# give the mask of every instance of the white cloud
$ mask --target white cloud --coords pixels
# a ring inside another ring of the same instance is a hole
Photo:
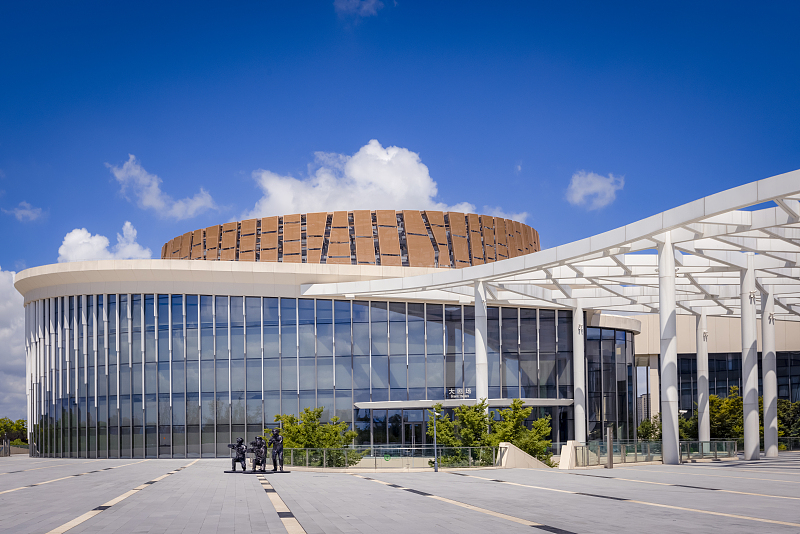
[[[593,210],[602,208],[610,204],[615,200],[616,192],[624,187],[624,176],[620,177],[615,177],[612,173],[606,177],[592,172],[580,171],[573,174],[567,192],[566,196],[569,203],[576,206],[588,205],[588,210]]]
[[[66,234],[59,249],[58,262],[65,262],[91,260],[118,259],[149,259],[152,255],[151,249],[143,247],[136,242],[137,232],[131,223],[126,221],[123,227],[123,235],[117,234],[117,243],[109,250],[109,239],[101,235],[93,235],[84,228],[77,228]]]
[[[255,170],[252,175],[265,195],[242,218],[322,211],[364,209],[421,209],[475,212],[475,206],[465,201],[451,206],[435,200],[438,191],[436,182],[430,177],[428,167],[422,163],[418,154],[403,148],[393,146],[384,148],[377,140],[372,140],[352,156],[340,154],[316,152],[314,165],[310,165],[308,177],[299,179],[289,176],[282,176],[267,170]]]
[[[379,0],[334,0],[334,8],[338,15],[349,15],[359,17],[376,16],[378,11],[385,5]]]
[[[8,417],[14,419],[26,418],[25,369],[24,330],[24,316],[23,299],[13,286],[15,272],[0,270],[0,346],[2,350],[0,354],[0,417]]]
[[[148,173],[139,163],[134,155],[129,154],[129,160],[119,167],[105,163],[121,186],[121,192],[124,196],[129,189],[137,199],[137,204],[141,209],[153,209],[160,218],[172,218],[178,220],[191,218],[208,209],[216,209],[216,206],[210,194],[201,187],[199,192],[192,197],[179,200],[174,200],[160,189],[161,180],[158,176]]]
[[[2,209],[3,213],[15,215],[16,219],[23,222],[28,221],[33,221],[41,217],[43,213],[42,208],[33,207],[29,202],[21,201],[17,207],[10,210]]]
[[[501,207],[493,207],[484,205],[481,213],[487,215],[508,219],[515,221],[524,223],[528,216],[527,212],[512,213],[508,213],[504,211]]]

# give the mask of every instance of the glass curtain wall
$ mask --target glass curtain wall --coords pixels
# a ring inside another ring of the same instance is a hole
[[[587,377],[587,440],[604,440],[605,428],[611,428],[615,439],[636,439],[636,423],[635,409],[636,387],[635,376],[633,372],[634,358],[633,333],[612,329],[586,328],[585,354]]]
[[[709,393],[724,398],[728,396],[732,387],[738,388],[741,396],[741,353],[710,353],[708,357],[709,379]],[[776,356],[778,392],[778,398],[795,402],[800,401],[800,352],[786,351],[777,351]],[[678,354],[679,402],[679,409],[684,412],[683,417],[692,417],[697,409],[698,394],[697,389],[697,365],[696,354]],[[758,356],[759,397],[763,394],[761,352]]]
[[[210,295],[112,294],[68,296],[34,302],[26,306],[28,349],[37,381],[31,385],[33,451],[46,455],[88,458],[171,458],[228,457],[227,444],[240,435],[249,440],[275,424],[275,414],[298,414],[303,408],[324,407],[323,422],[336,416],[358,431],[357,444],[424,443],[424,411],[354,409],[354,402],[475,399],[475,364],[474,307],[448,304],[294,299]],[[573,398],[571,312],[493,306],[488,311],[489,398]],[[620,436],[632,434],[634,386],[632,375],[633,344],[630,333],[588,328],[586,346],[590,435],[598,434],[608,422]],[[532,417],[551,415],[555,442],[572,438],[572,407],[537,408]]]

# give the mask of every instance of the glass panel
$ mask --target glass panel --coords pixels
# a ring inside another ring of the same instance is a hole
[[[333,364],[333,357],[317,357],[317,372],[316,370],[317,386],[318,389],[333,389],[333,377],[334,373]]]
[[[389,444],[401,444],[402,442],[403,418],[402,420],[401,410],[388,410],[388,426],[387,431]]]
[[[261,320],[261,299],[258,297],[245,297],[245,320],[246,354],[247,358],[261,358],[261,333],[262,329]]]
[[[200,303],[201,344],[200,351],[200,357],[204,360],[214,360],[214,354],[213,319],[213,301],[211,296],[200,296]]]
[[[372,410],[372,425],[373,429],[372,436],[373,445],[379,445],[386,444],[387,439],[386,410]]]
[[[299,299],[298,304],[299,326],[298,324],[299,346],[299,353],[301,357],[311,357],[315,356],[315,338],[314,299]]]
[[[557,349],[560,352],[572,352],[572,311],[559,310],[558,315],[557,336],[558,334]]]
[[[279,341],[278,298],[263,298],[263,312],[264,316],[263,323],[263,332],[264,344],[263,346],[264,358],[279,358]]]
[[[280,299],[281,321],[281,351],[282,359],[297,356],[297,334],[296,299]]]
[[[315,360],[312,356],[311,358],[299,358],[299,388],[302,390],[314,390],[316,387],[316,379]]]
[[[281,389],[284,394],[289,394],[296,395],[298,387],[297,384],[297,358],[289,356],[281,358]]]
[[[142,329],[142,306],[141,295],[132,295],[131,300],[132,329],[131,334],[131,358],[133,363],[138,363],[142,361],[142,341],[141,337]]]
[[[556,335],[555,314],[555,310],[548,310],[544,309],[539,311],[539,346],[540,352],[547,353],[552,353],[556,352]]]
[[[182,295],[173,295],[171,300],[172,316],[172,324],[171,328],[172,342],[172,356],[173,360],[184,360],[184,334],[183,330],[184,326],[183,305],[183,299]]]
[[[351,356],[351,310],[349,301],[334,301],[334,314],[335,326],[334,330],[335,340],[335,350],[336,356]],[[337,376],[337,385],[338,383],[338,374]]]
[[[144,303],[145,321],[145,336],[144,357],[145,361],[152,362],[157,361],[157,354],[155,340],[155,304],[154,295],[145,295]]]
[[[537,351],[537,325],[536,318],[537,310],[533,309],[523,309],[520,309],[520,353],[530,353],[535,354]],[[548,315],[544,312],[550,312],[552,321],[552,310],[540,310],[540,322],[543,314]]]
[[[388,327],[387,302],[371,302],[371,352],[373,356],[383,356],[388,355]]]
[[[333,308],[332,301],[328,300],[316,300],[317,312],[316,311],[317,333],[316,337],[317,345],[317,356],[331,356],[333,353]]]
[[[218,296],[214,298],[215,308],[215,355],[217,359],[229,357],[228,342],[228,297],[224,296]]]
[[[244,358],[244,346],[245,342],[244,337],[244,301],[243,297],[232,296],[230,299],[230,334],[231,338],[230,343],[231,359],[237,360]]]

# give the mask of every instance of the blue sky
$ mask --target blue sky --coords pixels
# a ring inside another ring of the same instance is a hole
[[[0,227],[7,239],[0,252],[4,300],[12,299],[10,271],[55,262],[68,233],[76,244],[61,259],[80,254],[159,254],[163,242],[185,231],[285,206],[303,208],[305,200],[354,206],[408,171],[408,189],[397,192],[397,209],[471,203],[477,210],[521,214],[539,231],[545,248],[605,231],[717,191],[800,167],[800,41],[796,40],[797,3],[634,3],[438,2],[327,0],[318,2],[200,3],[3,3],[0,8]],[[348,182],[370,169],[370,157],[396,157],[397,165],[385,175],[376,174],[366,189]],[[281,185],[299,193],[327,178],[333,180],[331,190],[317,199],[288,199],[277,192]],[[17,355],[5,359],[0,374],[12,375],[20,368]],[[12,324],[16,317],[10,307],[0,312],[0,324]]]

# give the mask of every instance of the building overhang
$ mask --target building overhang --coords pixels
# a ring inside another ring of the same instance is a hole
[[[445,408],[455,408],[463,405],[472,406],[478,403],[476,399],[449,399],[445,400],[380,401],[362,402],[355,402],[354,407],[358,409],[368,409],[372,410],[381,409],[432,409],[434,404],[440,404]],[[528,398],[522,398],[520,399],[525,407],[564,407],[574,405],[574,399]],[[513,399],[488,399],[487,403],[490,408],[508,407]]]

